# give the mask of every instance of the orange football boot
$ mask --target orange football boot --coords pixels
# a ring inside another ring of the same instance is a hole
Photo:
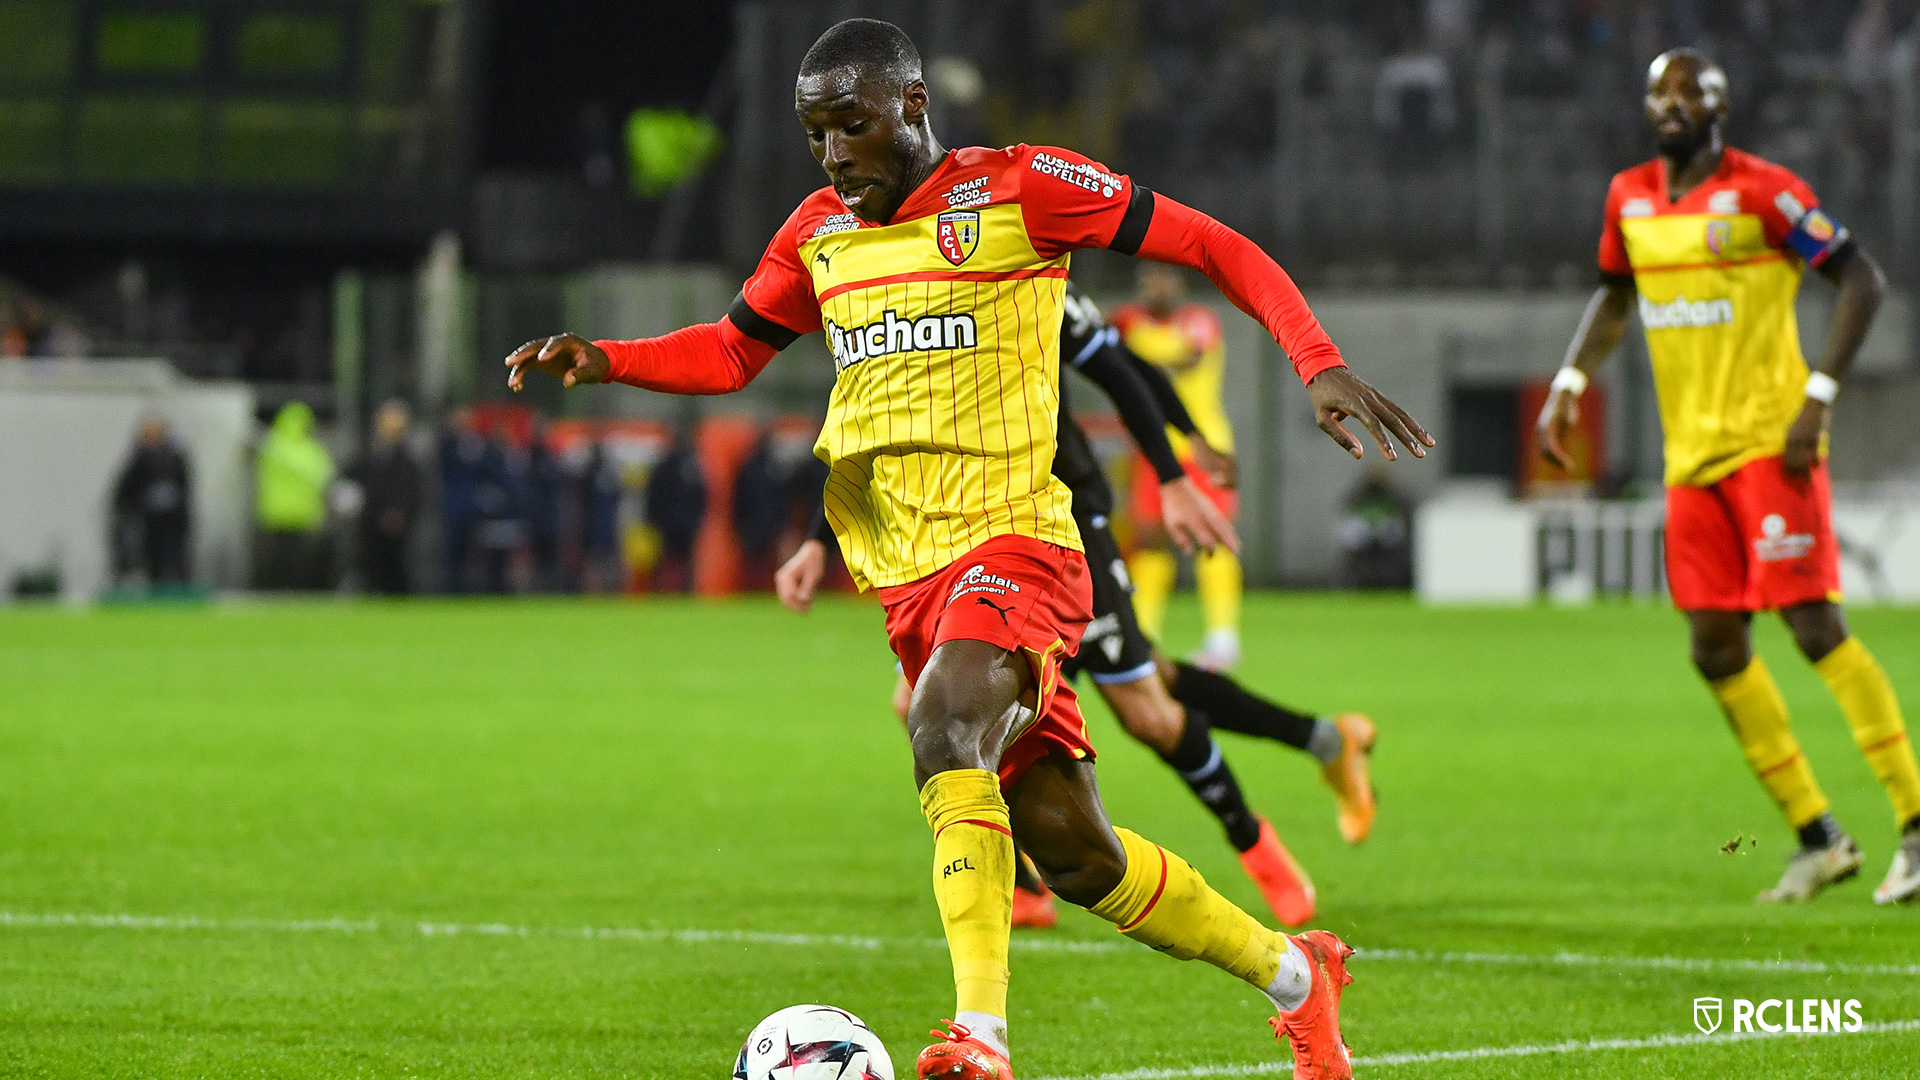
[[[1239,857],[1245,871],[1255,883],[1277,918],[1286,926],[1300,926],[1311,920],[1316,911],[1316,894],[1313,884],[1304,869],[1283,845],[1269,822],[1262,817],[1258,842]]]
[[[1012,926],[1017,928],[1048,929],[1056,925],[1058,917],[1051,891],[1042,883],[1039,892],[1016,886],[1012,896]]]
[[[1338,805],[1338,828],[1347,843],[1357,845],[1367,838],[1375,816],[1377,801],[1369,776],[1369,758],[1377,738],[1376,726],[1364,714],[1344,713],[1332,720],[1343,736],[1343,744],[1339,756],[1322,766],[1322,779],[1334,792]]]
[[[919,1056],[916,1066],[916,1080],[943,1078],[950,1080],[1015,1080],[1008,1059],[984,1043],[974,1038],[969,1028],[951,1020],[943,1020],[948,1029],[944,1034],[936,1028],[929,1033],[941,1040],[923,1050]]]
[[[1288,938],[1305,952],[1312,966],[1312,980],[1306,1001],[1300,1007],[1268,1020],[1277,1038],[1287,1038],[1294,1054],[1293,1080],[1351,1080],[1353,1075],[1350,1052],[1339,1030],[1338,1009],[1343,988],[1353,980],[1344,965],[1354,950],[1329,931],[1317,930]]]

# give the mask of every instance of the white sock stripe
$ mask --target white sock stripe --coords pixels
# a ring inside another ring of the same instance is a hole
[[[123,913],[25,913],[0,911],[0,927],[202,931],[324,933],[408,932],[427,937],[478,936],[666,942],[681,944],[742,943],[804,947],[946,949],[943,938],[901,938],[766,931],[584,926],[570,927],[496,923],[448,923],[408,920],[219,918],[199,916],[160,916]],[[1804,960],[1660,956],[1603,956],[1565,952],[1532,954],[1467,951],[1426,951],[1391,948],[1359,948],[1355,961],[1447,965],[1465,964],[1562,966],[1711,972],[1715,971],[1920,977],[1920,964],[1866,964]],[[1153,950],[1128,940],[1086,940],[1020,935],[1011,940],[1015,951],[1148,956]]]
[[[1351,1062],[1356,1067],[1385,1067],[1398,1065],[1627,1050],[1665,1049],[1797,1037],[1791,1033],[1739,1033],[1662,1035],[1634,1038],[1570,1040],[1561,1043],[1474,1048],[1462,1050],[1410,1052],[1357,1056]],[[1237,1065],[1214,1065],[1183,1068],[1145,1069],[1076,1076],[1044,1077],[1039,1080],[1186,1080],[1190,1078],[1255,1076],[1291,1073],[1292,1065],[1281,1060]],[[1802,1032],[1799,1037],[1811,1038],[1920,1031],[1920,1019],[1865,1024],[1859,1032]]]

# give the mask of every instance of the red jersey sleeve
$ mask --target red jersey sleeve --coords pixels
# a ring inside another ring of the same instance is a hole
[[[795,336],[820,331],[821,315],[811,276],[801,262],[798,250],[801,218],[807,207],[803,204],[782,225],[770,242],[755,271],[742,288],[741,296],[748,308],[760,317],[788,330]],[[778,348],[784,348],[786,343],[776,343]]]
[[[1201,270],[1236,307],[1259,322],[1284,349],[1303,384],[1327,369],[1345,366],[1345,362],[1288,274],[1256,244],[1213,218],[1158,194],[1143,191],[1147,220],[1136,252],[1139,257]]]
[[[1021,179],[1019,200],[1030,242],[1041,257],[1050,260],[1073,250],[1109,247],[1126,215],[1135,190],[1132,181],[1073,151],[1047,146],[1020,146],[1016,160]]]
[[[1604,206],[1603,223],[1598,252],[1598,267],[1603,274],[1620,276],[1631,275],[1633,271],[1620,225],[1620,213],[1625,197],[1623,174],[1614,177],[1610,183]]]
[[[627,341],[606,340],[595,342],[609,355],[612,381],[668,393],[709,395],[735,392],[750,383],[778,352],[800,336],[820,329],[820,313],[810,278],[799,260],[797,239],[799,210],[775,234],[758,266],[725,316],[716,322],[686,327],[660,337]]]

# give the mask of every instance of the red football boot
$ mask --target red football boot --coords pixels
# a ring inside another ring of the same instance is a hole
[[[1343,988],[1353,980],[1344,963],[1354,950],[1329,931],[1317,930],[1288,938],[1305,952],[1312,966],[1312,981],[1306,1001],[1299,1007],[1269,1020],[1277,1039],[1284,1036],[1290,1043],[1294,1054],[1294,1080],[1352,1080],[1351,1056],[1339,1030],[1338,1009]]]
[[[921,1051],[916,1066],[916,1080],[943,1078],[947,1080],[1015,1080],[1008,1059],[984,1043],[974,1038],[969,1028],[951,1020],[944,1020],[948,1030],[943,1034],[938,1028],[929,1033],[941,1040]]]
[[[1246,873],[1255,883],[1278,919],[1286,926],[1300,926],[1311,920],[1316,911],[1316,896],[1313,884],[1305,871],[1280,841],[1270,823],[1261,818],[1259,838],[1254,846],[1239,856]]]
[[[1012,926],[1017,928],[1048,929],[1056,925],[1058,917],[1051,891],[1042,883],[1039,892],[1016,886],[1012,898]]]

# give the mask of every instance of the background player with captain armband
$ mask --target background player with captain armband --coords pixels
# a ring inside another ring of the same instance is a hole
[[[1798,834],[1800,845],[1777,885],[1759,894],[1762,901],[1804,900],[1858,872],[1864,857],[1852,838],[1840,829],[1791,728],[1785,700],[1751,643],[1752,613],[1776,609],[1837,700],[1863,754],[1888,793],[1903,837],[1874,901],[1888,903],[1920,897],[1920,775],[1892,686],[1867,647],[1849,633],[1840,607],[1839,553],[1833,529],[1825,451],[1830,407],[1886,289],[1880,269],[1855,240],[1821,211],[1810,188],[1793,172],[1722,144],[1721,128],[1730,109],[1725,73],[1695,50],[1677,49],[1656,58],[1649,71],[1644,110],[1659,139],[1659,157],[1616,175],[1608,192],[1599,258],[1604,283],[1590,304],[1539,420],[1544,453],[1565,466],[1563,443],[1590,373],[1621,341],[1636,295],[1654,374],[1665,438],[1667,501],[1666,558],[1672,600],[1688,618],[1693,662],[1718,700],[1751,768]],[[1840,287],[1823,362],[1810,376],[1800,349],[1793,301],[1806,266]]]

